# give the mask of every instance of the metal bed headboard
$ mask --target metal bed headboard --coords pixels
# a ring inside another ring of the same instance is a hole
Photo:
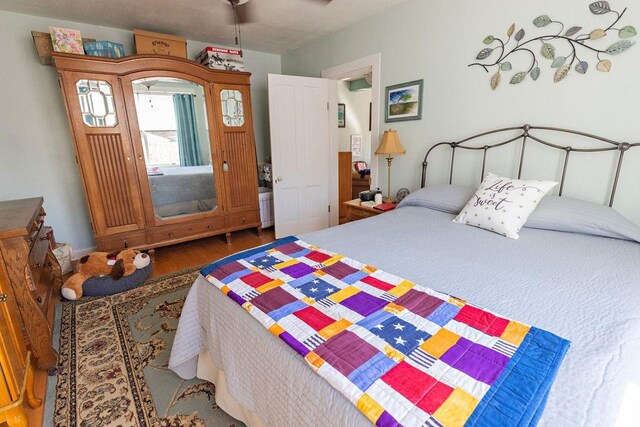
[[[451,154],[449,184],[452,184],[455,155],[457,149],[483,151],[481,179],[484,179],[487,154],[489,149],[500,147],[521,140],[521,145],[517,179],[521,178],[527,142],[531,140],[551,148],[557,149],[565,152],[559,191],[559,197],[563,193],[566,175],[569,163],[569,157],[572,152],[581,153],[589,153],[619,151],[613,185],[610,193],[609,206],[613,205],[625,153],[632,148],[640,146],[640,143],[619,142],[599,136],[578,131],[552,127],[528,125],[498,129],[478,134],[456,142],[442,142],[434,145],[427,151],[422,164],[422,171],[421,188],[425,187],[429,155],[438,147],[447,146],[451,147]],[[543,131],[548,131],[581,136],[591,141],[598,141],[604,143],[604,147],[596,148],[576,148],[569,145],[560,145],[549,142],[533,134],[536,130]],[[478,138],[514,131],[522,131],[519,135],[501,142],[479,146],[464,145]]]

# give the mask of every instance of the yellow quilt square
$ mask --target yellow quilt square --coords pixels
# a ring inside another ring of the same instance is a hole
[[[295,258],[276,264],[273,265],[274,268],[280,270],[289,266],[299,263],[299,261]]]
[[[263,285],[255,289],[259,292],[263,293],[280,286],[284,284],[285,282],[280,279],[276,279]]]
[[[273,335],[278,336],[285,331],[281,326],[276,323],[275,323],[270,327],[268,329]]]
[[[500,337],[501,339],[514,345],[519,346],[522,342],[529,331],[530,327],[515,321],[510,321]]]
[[[405,355],[392,347],[388,345],[384,347],[384,351],[385,355],[396,362],[399,363],[405,359]]]
[[[384,410],[378,403],[365,393],[360,398],[357,403],[357,407],[371,422],[375,424],[382,414]]]
[[[311,351],[305,357],[305,358],[309,364],[313,366],[316,370],[318,369],[325,363],[323,359],[318,355],[315,352]]]
[[[390,301],[383,309],[383,310],[393,314],[396,315],[402,311],[403,309],[404,311],[404,307],[398,305],[391,302]]]
[[[329,266],[334,264],[344,258],[344,256],[342,255],[334,255],[334,256],[322,262],[323,265],[325,266]]]
[[[466,422],[475,409],[478,403],[478,400],[460,388],[455,388],[451,395],[445,401],[435,412],[432,416],[440,423],[449,427],[462,427]]]
[[[403,295],[413,288],[416,285],[406,280],[403,280],[403,281],[392,289],[389,290],[388,293],[396,296],[399,297]]]
[[[349,286],[327,297],[329,299],[337,303],[339,303],[348,298],[360,292],[360,290],[353,286]]]
[[[365,267],[360,271],[362,271],[370,275],[376,272],[377,270],[378,269],[374,267],[369,265],[365,265]]]
[[[333,323],[318,331],[318,334],[326,340],[348,328],[352,323],[348,320],[343,318]]]
[[[460,337],[456,334],[442,327],[437,333],[420,345],[420,348],[438,359],[458,341]]]

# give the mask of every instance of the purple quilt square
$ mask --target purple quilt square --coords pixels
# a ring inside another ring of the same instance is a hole
[[[509,361],[508,357],[491,349],[472,342],[464,338],[460,338],[458,342],[443,355],[440,360],[447,364],[479,381],[492,385],[502,372]]]
[[[352,332],[345,330],[326,341],[315,349],[315,353],[319,355],[322,359],[345,376],[349,376],[353,371],[376,355],[379,351],[371,345]]]
[[[295,297],[280,287],[276,287],[252,299],[251,303],[261,309],[264,313],[268,313],[274,310],[278,309],[287,304],[297,301]]]
[[[221,281],[225,278],[233,274],[246,269],[247,267],[236,261],[233,261],[222,265],[212,271],[210,275]]]
[[[280,271],[294,278],[299,278],[305,276],[314,272],[315,270],[314,268],[304,263],[298,263],[286,267],[281,269]]]
[[[284,254],[289,255],[305,250],[305,248],[293,242],[279,246],[275,247],[274,249]]]
[[[395,300],[394,304],[402,306],[414,313],[425,318],[431,314],[435,310],[445,302],[440,299],[414,289],[411,289],[403,295]]]
[[[384,411],[381,415],[376,422],[376,426],[379,427],[396,427],[400,425],[400,423],[392,416],[386,411]]]
[[[376,297],[361,291],[354,295],[342,301],[340,304],[365,317],[377,311],[389,303],[387,301]]]
[[[337,279],[341,279],[358,271],[360,271],[342,262],[337,262],[332,265],[324,268],[321,270]]]

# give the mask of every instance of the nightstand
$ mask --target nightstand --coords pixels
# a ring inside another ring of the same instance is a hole
[[[361,205],[360,199],[355,199],[343,203],[346,208],[346,222],[350,222],[378,215],[384,213],[384,211]]]

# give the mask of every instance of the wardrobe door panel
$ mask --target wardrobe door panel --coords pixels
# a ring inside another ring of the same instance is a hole
[[[213,84],[213,91],[214,104],[220,144],[222,151],[222,168],[224,177],[227,200],[226,213],[231,213],[258,209],[258,190],[257,169],[249,86],[222,84]]]
[[[117,77],[108,75],[62,72],[61,77],[69,115],[76,145],[76,150],[91,214],[94,230],[97,236],[105,236],[142,229],[145,225],[142,205],[124,106],[121,89]]]
[[[162,226],[189,222],[223,215],[220,200],[223,196],[222,177],[215,159],[219,156],[216,145],[212,143],[209,89],[208,82],[183,73],[156,70],[130,74],[121,80],[127,107],[127,111],[137,168],[137,172],[148,226]]]

